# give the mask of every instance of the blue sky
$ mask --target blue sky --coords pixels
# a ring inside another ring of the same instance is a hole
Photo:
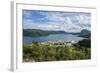
[[[83,29],[87,29],[90,30],[91,28],[91,15],[90,13],[86,13],[72,12],[64,12],[56,11],[58,12],[52,11],[47,11],[31,10],[23,10],[23,18],[22,16],[23,20],[23,29],[35,29],[50,30],[58,31],[61,30],[59,31],[74,32],[79,32]]]

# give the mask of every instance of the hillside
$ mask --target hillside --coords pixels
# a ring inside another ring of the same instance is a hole
[[[81,32],[77,35],[80,37],[90,38],[91,36],[91,32],[88,30],[85,29],[81,30]]]
[[[78,35],[80,37],[90,38],[91,36],[91,32],[90,31],[85,29],[81,30],[82,31],[78,33],[72,32],[58,31],[51,31],[47,30],[33,29],[23,29],[23,36],[35,37],[42,36],[47,36],[51,34],[69,34]]]
[[[67,32],[63,31],[46,31],[38,29],[23,29],[23,35],[26,36],[34,37],[41,36],[46,36],[52,34],[65,34]]]

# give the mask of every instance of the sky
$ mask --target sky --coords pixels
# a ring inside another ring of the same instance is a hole
[[[85,29],[90,30],[91,28],[91,13],[73,12],[69,12],[53,11],[49,11],[33,10],[23,10],[22,16],[23,24],[23,29],[35,29],[48,30],[59,31],[74,32],[79,32],[83,29]]]

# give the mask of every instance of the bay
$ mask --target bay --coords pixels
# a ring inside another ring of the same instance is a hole
[[[54,41],[60,41],[58,40],[63,41],[69,41],[67,42],[72,41],[78,42],[80,40],[85,39],[81,37],[76,36],[78,35],[68,34],[52,34],[47,36],[33,37],[29,37],[23,36],[23,44],[31,44],[33,40],[34,41],[41,42]]]

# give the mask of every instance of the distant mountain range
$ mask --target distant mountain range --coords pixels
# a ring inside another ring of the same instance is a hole
[[[51,34],[68,34],[79,35],[77,36],[82,37],[89,38],[91,36],[91,32],[85,29],[84,29],[79,33],[70,32],[60,31],[50,31],[46,30],[34,29],[23,29],[23,36],[33,37],[42,36],[47,36]]]
[[[38,29],[24,29],[23,31],[23,35],[26,36],[34,37],[41,36],[46,36],[52,34],[66,34],[66,32],[62,31],[46,31]]]

